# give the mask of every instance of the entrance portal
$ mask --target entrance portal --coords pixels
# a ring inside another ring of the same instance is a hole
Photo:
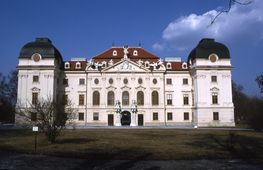
[[[130,126],[131,120],[131,113],[127,111],[123,111],[121,114],[121,125],[123,126],[127,125],[125,126]]]
[[[113,126],[114,122],[114,118],[113,114],[109,114],[108,117],[108,126]]]
[[[138,114],[138,126],[143,126],[144,123],[143,114]]]

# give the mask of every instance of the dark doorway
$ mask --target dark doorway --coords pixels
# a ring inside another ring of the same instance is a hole
[[[114,123],[114,119],[113,114],[108,114],[108,126],[113,126]]]
[[[138,114],[138,126],[143,126],[144,121],[143,118],[143,114]]]
[[[126,111],[123,111],[121,114],[121,124],[124,126],[130,126],[131,120],[131,116],[130,112]]]

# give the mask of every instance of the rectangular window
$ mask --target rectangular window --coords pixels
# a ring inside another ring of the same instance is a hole
[[[85,95],[81,94],[79,96],[79,105],[84,105],[84,96]]]
[[[167,94],[167,105],[172,105],[172,94]]]
[[[183,98],[183,104],[185,105],[189,105],[189,96],[188,95],[184,95]]]
[[[64,78],[66,79],[63,79],[63,85],[68,86],[68,79]]]
[[[35,75],[33,77],[33,82],[36,82],[34,83],[39,82],[39,76]]]
[[[79,85],[85,85],[85,79],[84,78],[80,78],[79,81]]]
[[[211,76],[211,82],[217,82],[217,76]]]
[[[212,94],[212,104],[218,104],[218,95],[216,94]]]
[[[84,121],[84,113],[83,112],[79,112],[78,115],[78,120],[80,121]]]
[[[189,120],[189,112],[184,112],[184,120]]]
[[[99,113],[98,112],[94,112],[93,115],[93,120],[99,120]]]
[[[158,112],[153,112],[153,120],[158,120]]]
[[[213,120],[218,121],[219,119],[219,112],[213,112]]]
[[[67,105],[68,103],[68,96],[69,95],[65,94],[63,96],[63,105]]]
[[[31,113],[31,121],[36,121],[37,119],[37,114],[35,113]]]
[[[168,112],[167,115],[167,120],[173,120],[173,116],[172,112]]]
[[[166,80],[166,84],[171,85],[172,83],[172,79],[171,78],[167,78]]]
[[[183,78],[183,85],[188,85],[188,79],[187,78]]]
[[[38,93],[34,92],[32,94],[32,104],[35,105],[38,103]]]

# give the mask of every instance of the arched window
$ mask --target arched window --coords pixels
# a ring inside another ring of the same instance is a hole
[[[182,69],[187,69],[187,63],[185,61],[182,65]]]
[[[122,104],[125,105],[129,105],[129,92],[128,91],[124,91],[122,94]]]
[[[137,94],[137,104],[140,105],[144,105],[144,93],[142,91],[138,91]]]
[[[133,51],[133,56],[138,56],[138,51],[136,50]]]
[[[81,64],[82,63],[78,62],[77,61],[75,69],[76,68],[77,69],[81,69]]]
[[[98,91],[94,91],[93,94],[93,105],[100,105],[100,93]]]
[[[159,105],[159,99],[158,92],[157,91],[153,91],[152,94],[152,105]]]
[[[171,68],[171,63],[167,63],[167,69],[171,69],[172,67]]]
[[[67,62],[65,64],[65,69],[69,69],[70,68],[70,64],[71,63]]]
[[[114,104],[114,92],[113,91],[109,91],[107,97],[107,103],[109,106],[113,106]]]

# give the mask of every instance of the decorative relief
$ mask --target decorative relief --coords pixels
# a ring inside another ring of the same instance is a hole
[[[196,75],[197,78],[202,78],[202,79],[206,78],[206,75]]]
[[[32,60],[36,61],[34,62],[39,62],[41,59],[42,58],[40,54],[38,53],[34,53],[32,56]]]
[[[17,77],[24,78],[28,78],[28,75],[20,75]]]
[[[227,79],[231,78],[230,77],[230,75],[222,75],[222,78]]]
[[[34,86],[31,90],[34,92],[39,92],[41,90],[39,88],[35,87]]]

